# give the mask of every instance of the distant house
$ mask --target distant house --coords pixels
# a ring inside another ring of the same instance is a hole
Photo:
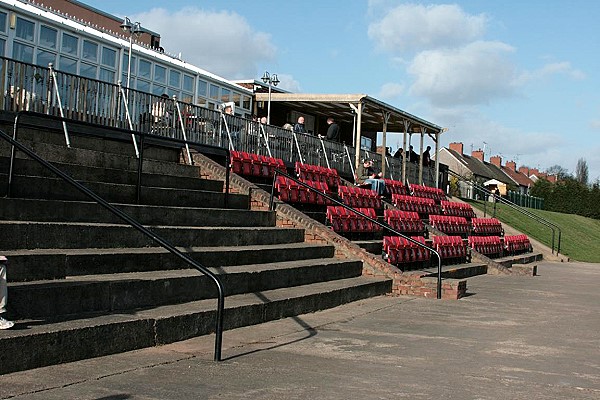
[[[500,156],[491,156],[490,159],[490,163],[499,168],[507,175],[510,177],[515,184],[518,193],[527,195],[534,182],[528,175],[516,169],[516,163],[512,161],[507,162],[505,166],[502,166],[502,160]]]
[[[442,148],[439,152],[440,162],[448,165],[449,170],[459,175],[467,181],[476,183],[483,186],[485,182],[492,181],[496,181],[500,182],[499,187],[501,194],[505,194],[506,188],[519,186],[519,183],[508,174],[500,167],[484,160],[484,152],[480,149],[472,152],[470,156],[463,153],[463,143],[450,143],[449,148]],[[460,197],[471,198],[481,197],[482,195],[474,192],[471,186],[465,182],[459,182]]]

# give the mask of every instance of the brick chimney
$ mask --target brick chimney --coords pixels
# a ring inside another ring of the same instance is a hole
[[[494,165],[499,168],[501,168],[502,160],[503,159],[499,156],[493,156],[491,157],[490,158],[490,163]]]
[[[449,149],[455,151],[461,155],[463,155],[463,143],[461,142],[454,142],[449,144]]]
[[[516,162],[512,161],[508,161],[505,166],[509,169],[513,171],[516,171]]]
[[[538,169],[536,168],[532,168],[534,169],[530,169],[530,174],[533,175],[537,176],[538,177],[542,176],[542,175]]]
[[[528,167],[524,166],[520,166],[522,167],[519,167],[518,171],[523,174],[529,177],[530,176],[530,172]]]
[[[479,149],[472,152],[472,157],[477,159],[481,161],[482,162],[484,162],[484,154],[483,150]]]

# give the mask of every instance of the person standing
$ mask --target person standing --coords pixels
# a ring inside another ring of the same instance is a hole
[[[293,129],[294,133],[306,133],[305,124],[304,126],[305,120],[303,116],[299,116],[301,117],[298,117],[297,123],[295,124]]]
[[[334,118],[330,117],[327,120],[327,124],[329,125],[326,136],[328,140],[339,142],[340,140],[340,130],[339,126],[334,120]]]
[[[431,146],[427,146],[426,150],[422,153],[423,166],[428,167],[430,166],[431,162],[431,158],[430,154]]]
[[[0,256],[0,314],[6,312],[7,294],[6,264],[7,260],[5,256]],[[14,326],[13,322],[0,317],[0,330],[8,329]]]

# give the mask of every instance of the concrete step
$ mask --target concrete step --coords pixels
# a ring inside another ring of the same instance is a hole
[[[61,279],[71,276],[99,274],[109,274],[184,269],[190,267],[181,260],[161,247],[145,247],[140,248],[106,249],[45,249],[4,251],[3,255],[8,257],[10,267],[7,272],[9,282]],[[303,242],[250,246],[232,246],[179,248],[196,261],[207,267],[225,267],[251,263],[270,263],[323,258],[330,258],[334,256],[334,247],[329,245],[313,244]]]
[[[133,228],[125,225],[111,224],[67,223],[42,222],[0,221],[0,230],[3,234],[3,239],[0,243],[0,250],[39,249],[50,249],[54,248],[69,249],[100,248],[120,248],[154,246],[154,242]],[[304,242],[304,229],[269,227],[169,227],[154,226],[149,229],[175,245],[188,247],[207,246],[238,246],[276,244]]]
[[[209,208],[175,207],[143,205],[114,204],[117,208],[131,216],[143,225],[166,225],[177,226],[181,225],[196,226],[274,226],[276,219],[275,212],[232,209]],[[7,216],[16,221],[61,222],[123,223],[121,219],[96,203],[71,201],[4,198],[0,198],[0,210]]]
[[[77,181],[98,182],[133,185],[137,184],[138,177],[137,170],[130,170],[101,167],[82,166],[77,164],[59,163],[54,162],[53,165]],[[143,173],[141,179],[142,186],[215,191],[219,192],[223,191],[223,182],[214,180],[205,179],[201,179],[197,169],[195,177],[183,176],[178,176],[174,174]],[[58,178],[53,172],[45,168],[37,162],[33,160],[16,159],[14,167],[15,174],[23,176]],[[8,171],[9,165],[9,158],[0,158],[0,171]]]
[[[141,187],[141,204],[179,206],[217,208],[224,207],[225,194],[220,192],[200,190],[180,189],[156,187]],[[32,177],[16,175],[13,182],[12,197],[58,200],[86,201],[90,199],[62,179],[54,178]],[[136,187],[132,185],[91,182],[79,182],[109,202],[122,203],[135,203],[136,195]],[[248,196],[237,194],[229,194],[228,208],[247,209],[249,205]],[[4,196],[6,192],[6,185],[0,185],[0,196]],[[0,178],[0,182],[6,182],[6,176]]]
[[[442,278],[457,279],[463,279],[479,275],[483,275],[487,274],[487,265],[484,263],[471,262],[473,263],[468,263],[449,265],[442,265]],[[431,267],[422,268],[412,272],[422,273],[423,272],[427,273],[427,276],[437,276],[437,264],[431,266]]]
[[[0,337],[0,374],[106,355],[175,342],[214,332],[216,303],[214,299],[210,299],[143,310],[133,310],[105,315],[91,316],[89,318],[50,323],[44,320],[26,321],[17,321],[16,327],[3,333]],[[391,281],[386,279],[359,277],[239,295],[229,296],[225,300],[224,329],[232,329],[331,308],[354,301],[389,293],[391,289]]]
[[[135,156],[135,151],[130,133],[118,131],[108,128],[83,126],[69,123],[70,149],[101,151],[107,154],[112,154],[124,156]],[[28,145],[39,143],[66,149],[65,138],[61,123],[56,121],[41,120],[38,127],[24,125],[20,127],[17,140]],[[180,154],[180,147],[153,146],[148,143],[144,148],[144,158],[166,162],[179,162]],[[3,141],[0,144],[0,154],[5,154],[10,145]],[[13,132],[11,125],[8,131]]]
[[[11,283],[9,289],[11,318],[27,319],[32,318],[59,318],[63,316],[75,316],[88,313],[111,312],[181,303],[217,297],[217,292],[212,280],[193,269],[180,270],[77,276],[61,280]],[[312,259],[268,264],[258,264],[234,266],[223,268],[211,268],[213,272],[218,274],[226,290],[226,296],[297,286],[338,279],[343,279],[361,276],[362,265],[360,261],[344,261],[332,259]]]
[[[370,253],[373,254],[380,256],[382,253],[383,248],[383,244],[382,239],[377,239],[373,240],[360,240],[354,241],[352,242],[365,250]]]
[[[102,152],[101,149],[92,150],[73,148],[66,148],[65,146],[55,145],[39,142],[29,143],[28,147],[34,151],[42,158],[52,163],[65,164],[70,164],[100,168],[117,169],[137,172],[138,168],[138,159],[133,155],[124,155]],[[147,158],[145,153],[142,165],[143,172],[154,174],[171,175],[194,178],[199,176],[198,167],[179,163],[178,159],[168,162]],[[5,151],[0,153],[0,160],[6,160],[2,162],[8,162],[10,151],[6,148]],[[16,151],[16,160],[32,160],[22,152]]]

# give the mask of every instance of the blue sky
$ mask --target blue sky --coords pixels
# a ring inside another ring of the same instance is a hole
[[[545,169],[557,163],[573,173],[579,158],[587,160],[591,182],[600,177],[600,31],[597,27],[600,16],[600,2],[593,0],[561,1],[557,0],[432,2],[383,0],[358,1],[326,0],[315,1],[233,0],[222,2],[194,0],[144,1],[82,0],[87,4],[118,16],[126,16],[161,34],[163,47],[172,54],[182,53],[183,59],[227,78],[259,78],[265,70],[277,74],[286,89],[307,93],[365,93],[450,130],[444,135],[442,145],[455,141],[464,142],[466,153],[485,146],[486,156],[501,155],[504,162],[514,160],[519,164]],[[387,141],[395,149],[401,141],[400,135],[392,135]]]

